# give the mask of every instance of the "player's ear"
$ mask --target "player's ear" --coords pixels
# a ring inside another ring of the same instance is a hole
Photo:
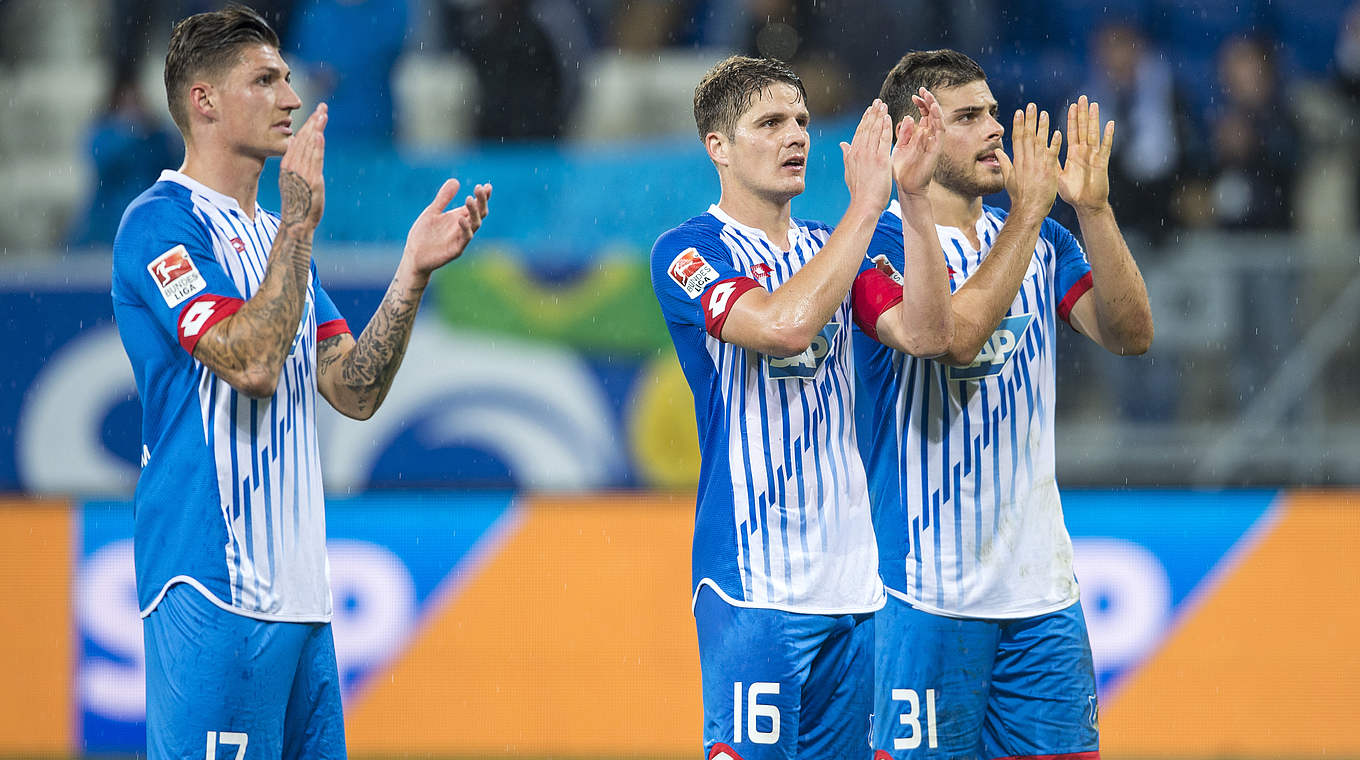
[[[705,148],[711,161],[717,165],[726,166],[729,164],[728,152],[729,143],[726,137],[719,132],[715,131],[707,134],[704,139]]]
[[[191,86],[187,101],[190,110],[210,120],[217,120],[215,91],[211,84],[201,81],[197,81]]]

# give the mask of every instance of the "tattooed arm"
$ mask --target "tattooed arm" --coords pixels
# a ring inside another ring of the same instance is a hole
[[[347,333],[331,337],[318,345],[318,388],[329,403],[342,414],[358,419],[370,418],[385,398],[406,351],[418,306],[433,271],[459,257],[487,215],[491,184],[477,185],[461,207],[444,211],[458,191],[459,183],[451,179],[443,185],[432,203],[418,217],[408,234],[405,250],[392,282],[373,317],[357,340]]]
[[[195,346],[193,356],[236,389],[254,398],[268,398],[274,393],[285,360],[298,329],[309,283],[313,233],[320,220],[324,205],[324,129],[327,118],[327,107],[322,103],[292,139],[280,163],[281,221],[271,249],[264,278],[257,292],[234,313],[208,328]]]

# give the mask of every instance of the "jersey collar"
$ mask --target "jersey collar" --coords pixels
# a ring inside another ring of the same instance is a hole
[[[176,170],[167,169],[162,171],[159,180],[178,184],[207,199],[216,206],[230,210],[245,213],[235,198],[215,190],[192,178]],[[261,209],[257,202],[256,207],[256,219]]]
[[[741,223],[721,209],[717,204],[711,204],[707,212],[725,224],[735,227],[747,236],[756,237],[765,241],[776,251],[783,253],[793,250],[803,237],[803,230],[790,217],[788,239],[783,245],[770,240],[763,230]]]
[[[989,217],[985,208],[975,224],[975,232],[979,240],[984,240],[986,232],[989,231]],[[936,224],[937,234],[960,239],[967,243],[966,238],[958,228],[954,227]],[[902,212],[900,203],[897,199],[893,199],[886,210],[902,221]]]

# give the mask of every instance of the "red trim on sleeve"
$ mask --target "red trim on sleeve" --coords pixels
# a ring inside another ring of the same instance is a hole
[[[346,322],[343,318],[339,318],[318,324],[317,329],[317,343],[321,342],[337,335],[348,333],[352,333]]]
[[[700,300],[704,313],[707,333],[720,340],[722,329],[729,314],[733,303],[742,295],[751,290],[762,287],[755,279],[742,276],[719,281],[710,286],[702,295]]]
[[[1069,315],[1077,300],[1093,287],[1092,273],[1088,272],[1070,288],[1059,303],[1057,311],[1059,317],[1070,324]]]
[[[192,355],[198,342],[208,329],[223,319],[239,310],[245,304],[242,299],[209,294],[205,294],[186,303],[180,312],[177,322],[177,336],[181,345]]]
[[[877,323],[883,314],[903,300],[903,291],[901,286],[878,268],[864,270],[856,278],[852,286],[851,294],[852,312],[856,323],[871,338],[878,340]]]

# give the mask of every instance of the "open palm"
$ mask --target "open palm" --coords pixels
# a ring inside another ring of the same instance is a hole
[[[1099,127],[1099,104],[1083,96],[1069,107],[1067,120],[1068,144],[1065,163],[1060,172],[1058,183],[1058,193],[1063,200],[1077,209],[1100,208],[1108,203],[1109,189],[1109,166],[1114,130],[1114,121],[1107,122],[1102,133]]]

